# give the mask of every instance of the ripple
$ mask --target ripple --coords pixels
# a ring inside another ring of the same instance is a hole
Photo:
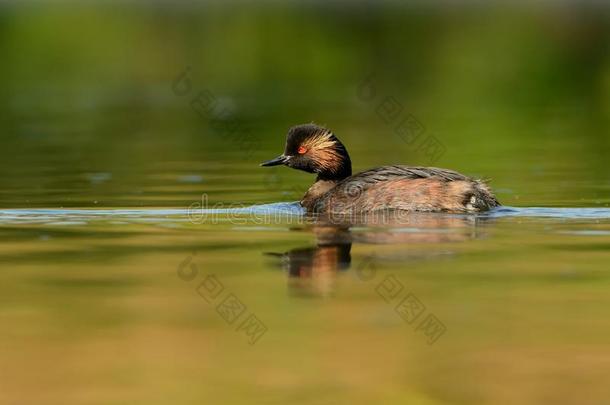
[[[501,206],[487,213],[481,214],[479,215],[483,216],[496,218],[501,217],[537,217],[552,218],[575,219],[610,219],[610,209],[604,208],[564,208],[528,207],[517,207]]]
[[[6,209],[0,210],[0,224],[15,224],[42,223],[68,225],[82,225],[91,220],[107,219],[117,224],[127,220],[137,220],[145,222],[189,221],[193,223],[195,218],[204,218],[208,215],[217,214],[224,215],[280,215],[290,217],[297,217],[303,215],[304,211],[296,201],[292,203],[274,203],[240,207],[231,206],[208,209],[195,207],[187,208],[114,209]],[[610,219],[610,209],[602,208],[557,208],[535,207],[510,207],[504,206],[485,213],[475,215],[459,214],[465,217],[503,218],[508,217],[532,217],[566,219],[572,220],[585,219]]]

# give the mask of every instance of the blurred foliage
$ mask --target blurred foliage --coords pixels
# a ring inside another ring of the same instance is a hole
[[[2,161],[6,177],[0,180],[2,206],[57,205],[91,205],[98,196],[107,205],[179,205],[196,197],[202,187],[178,195],[167,190],[176,184],[157,182],[150,186],[167,192],[162,195],[145,188],[150,176],[158,178],[173,169],[208,178],[255,169],[255,163],[280,151],[287,127],[310,120],[330,126],[347,143],[357,169],[387,163],[429,164],[406,145],[376,113],[379,100],[392,95],[447,147],[447,153],[435,164],[493,178],[496,186],[529,196],[528,200],[542,205],[575,200],[575,192],[586,199],[585,205],[609,201],[608,188],[570,187],[547,198],[534,195],[541,185],[531,180],[542,172],[545,184],[562,177],[576,185],[584,178],[598,184],[608,183],[607,157],[610,108],[610,9],[570,5],[466,5],[459,7],[445,4],[406,6],[391,2],[305,2],[222,3],[158,2],[62,2],[54,4],[25,2],[0,5],[0,50],[5,62],[0,64]],[[240,146],[209,125],[216,115],[198,116],[188,103],[201,90],[209,91],[230,114],[222,118],[242,122],[260,147],[244,163]],[[182,98],[172,92],[172,81],[189,66],[194,91]],[[357,87],[373,73],[379,98],[374,104],[357,98]],[[89,184],[76,182],[91,172],[111,173],[114,177],[104,190],[92,190]],[[239,200],[258,202],[262,195],[248,195],[240,176],[235,182],[219,178],[219,186],[243,187]],[[285,173],[288,183],[308,183],[300,173]],[[263,174],[249,184],[264,194]],[[126,198],[126,190],[149,198]],[[53,174],[67,176],[61,185]],[[224,201],[229,195],[217,193],[216,198]]]

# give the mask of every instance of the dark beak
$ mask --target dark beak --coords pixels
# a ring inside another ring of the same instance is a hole
[[[289,157],[282,155],[279,156],[271,160],[261,163],[260,166],[274,166],[284,164],[288,161]]]

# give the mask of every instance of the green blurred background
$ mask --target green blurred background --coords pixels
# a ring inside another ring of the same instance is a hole
[[[610,9],[600,6],[553,5],[449,3],[347,2],[115,2],[7,2],[0,7],[1,152],[0,204],[4,207],[185,206],[205,191],[213,201],[253,203],[296,199],[312,176],[287,170],[263,171],[256,164],[281,152],[287,127],[309,121],[329,126],[346,143],[356,170],[382,164],[397,163],[447,167],[492,179],[502,201],[507,205],[606,206],[610,197],[608,168],[610,97]],[[391,96],[443,144],[446,152],[434,163],[405,143],[377,112],[380,102]],[[189,103],[199,91],[208,91],[218,101],[211,114],[198,115]],[[250,154],[243,153],[243,145],[221,128],[239,122],[238,132],[248,132],[255,146]],[[192,93],[178,97],[172,90],[172,82],[189,67]],[[373,74],[377,91],[376,100],[366,101],[358,97],[358,87]]]

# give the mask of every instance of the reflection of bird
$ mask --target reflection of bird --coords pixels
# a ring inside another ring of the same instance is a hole
[[[479,237],[482,230],[477,226],[490,219],[469,215],[460,215],[440,213],[400,212],[379,212],[373,214],[356,216],[352,215],[325,217],[316,218],[318,227],[325,223],[337,226],[349,227],[356,227],[361,228],[349,234],[349,241],[356,243],[379,244],[402,244],[460,242]],[[316,232],[319,239],[321,234]]]
[[[302,296],[327,296],[333,291],[337,273],[349,269],[352,261],[351,257],[352,243],[365,244],[388,245],[387,248],[377,248],[384,253],[374,253],[375,260],[410,262],[441,258],[453,253],[444,245],[440,250],[429,246],[419,249],[418,244],[431,244],[461,242],[479,237],[480,233],[478,227],[479,222],[488,219],[461,215],[411,213],[407,227],[404,223],[384,222],[384,228],[365,226],[372,224],[361,223],[351,223],[344,226],[330,225],[320,219],[311,229],[316,237],[317,245],[313,247],[297,248],[284,253],[268,253],[268,255],[280,257],[282,261],[282,268],[288,273],[290,292]],[[350,231],[349,225],[366,225]]]
[[[288,272],[290,289],[299,295],[328,296],[332,291],[336,272],[349,268],[351,262],[349,232],[347,229],[334,227],[323,226],[314,228],[318,241],[317,247],[296,248],[282,254],[268,253],[273,256],[278,256],[282,258],[282,267]]]
[[[328,129],[312,124],[307,124],[292,127],[288,132],[284,154],[260,165],[265,166],[284,165],[318,175],[316,181],[309,189],[301,201],[301,205],[309,212],[328,214],[362,213],[383,210],[466,212],[475,212],[488,210],[499,205],[498,201],[484,182],[463,175],[454,171],[436,168],[397,166],[387,166],[371,169],[352,176],[350,158],[344,145]]]

